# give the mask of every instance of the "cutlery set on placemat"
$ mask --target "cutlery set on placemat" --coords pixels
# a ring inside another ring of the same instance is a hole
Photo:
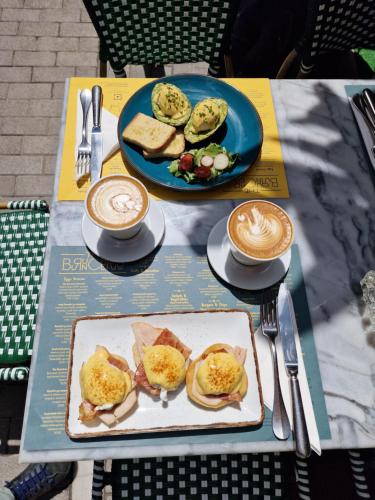
[[[102,165],[103,151],[103,143],[101,127],[102,88],[96,85],[91,90],[87,89],[82,90],[80,94],[80,99],[82,107],[83,116],[82,131],[82,140],[78,148],[76,166],[76,181],[79,182],[90,175],[91,182],[100,178]],[[91,145],[88,140],[87,127],[87,121],[91,103],[93,112],[93,125],[91,133]]]
[[[260,316],[262,333],[269,341],[272,355],[274,380],[274,393],[272,423],[273,431],[276,437],[281,440],[288,439],[291,429],[282,394],[279,379],[279,370],[275,340],[279,333],[281,340],[285,367],[289,376],[293,410],[293,423],[297,455],[303,458],[310,456],[311,450],[302,400],[298,378],[298,360],[294,335],[298,335],[292,299],[290,293],[285,284],[281,284],[279,289],[278,298],[274,297],[260,305]]]

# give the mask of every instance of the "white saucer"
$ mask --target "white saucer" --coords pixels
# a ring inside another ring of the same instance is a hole
[[[219,276],[228,283],[239,288],[250,290],[260,290],[271,286],[283,278],[288,270],[291,260],[291,249],[278,259],[254,266],[248,266],[238,263],[233,257],[230,250],[229,241],[226,229],[228,217],[224,217],[212,229],[209,235],[207,245],[207,253],[208,259],[212,267]]]
[[[113,262],[123,263],[136,261],[150,254],[158,245],[162,239],[165,228],[164,214],[160,206],[154,200],[150,200],[150,208],[140,231],[133,237],[126,240],[122,240],[114,238],[97,226],[84,214],[82,220],[82,236],[87,246],[94,254],[103,259]]]

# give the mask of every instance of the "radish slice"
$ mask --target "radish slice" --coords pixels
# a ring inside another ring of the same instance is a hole
[[[210,167],[214,164],[214,160],[211,156],[207,155],[206,155],[202,157],[201,162],[200,162],[202,166],[206,167]]]
[[[215,169],[220,171],[225,169],[227,168],[229,164],[229,160],[227,155],[223,153],[221,153],[217,155],[214,160],[214,164],[213,164]]]

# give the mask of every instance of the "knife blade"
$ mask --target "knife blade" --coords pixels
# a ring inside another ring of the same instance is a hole
[[[95,85],[92,89],[93,124],[91,136],[91,183],[92,183],[99,179],[101,175],[103,151],[103,140],[101,128],[101,113],[102,91],[101,86]]]
[[[296,443],[296,451],[297,455],[303,458],[307,458],[311,454],[311,449],[301,395],[298,378],[298,359],[295,341],[295,335],[297,328],[292,299],[289,291],[283,282],[280,286],[278,297],[278,316],[279,334],[281,339],[284,357],[284,361],[290,382],[292,398],[293,414],[294,432]]]
[[[363,101],[364,99],[365,110],[370,121],[375,131],[375,97],[373,93],[370,89],[366,88],[365,88],[362,93]]]

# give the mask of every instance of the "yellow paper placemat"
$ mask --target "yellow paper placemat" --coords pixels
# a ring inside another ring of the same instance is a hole
[[[175,191],[157,186],[142,178],[149,191],[155,198],[169,200],[229,199],[256,198],[289,198],[289,193],[278,132],[269,79],[223,79],[228,83],[234,86],[249,98],[255,106],[260,116],[263,126],[264,139],[260,159],[250,168],[248,172],[227,185],[214,190],[194,193]],[[151,80],[143,78],[116,79],[108,78],[71,78],[69,88],[66,121],[58,195],[58,200],[63,201],[83,200],[89,183],[87,182],[78,188],[75,179],[75,150],[77,93],[79,89],[92,87],[97,84],[103,88],[103,107],[118,117],[123,107],[129,98],[141,87]],[[136,176],[137,174],[125,165],[121,153],[118,152],[103,164],[103,176],[118,173],[129,173]]]

